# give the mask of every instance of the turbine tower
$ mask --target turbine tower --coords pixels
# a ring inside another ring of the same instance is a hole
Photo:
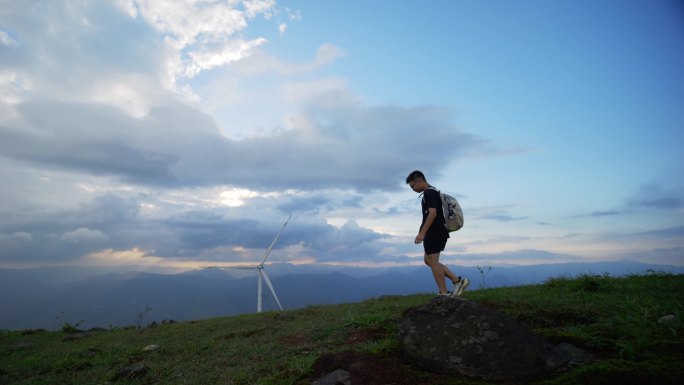
[[[280,310],[284,310],[279,300],[271,282],[265,270],[265,266],[264,265],[270,254],[274,246],[290,220],[292,215],[290,215],[283,225],[281,229],[270,244],[259,264],[251,266],[241,266],[227,267],[213,266],[209,268],[221,268],[219,269],[230,268],[252,270],[257,270],[258,274],[257,308],[257,313],[262,312],[263,294],[263,281],[265,281],[277,303]]]

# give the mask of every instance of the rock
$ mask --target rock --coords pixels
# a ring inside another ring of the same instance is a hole
[[[556,348],[557,351],[564,352],[571,358],[565,365],[560,365],[563,367],[576,367],[594,361],[595,357],[591,354],[579,348],[567,343],[560,343]]]
[[[657,322],[660,323],[667,323],[676,321],[676,316],[671,314],[659,318]]]
[[[406,311],[399,325],[398,335],[406,360],[429,371],[437,373],[456,373],[472,377],[479,377],[488,380],[502,380],[519,378],[587,361],[591,357],[580,354],[581,350],[566,344],[558,347],[530,331],[514,319],[477,303],[463,299],[448,297],[437,297],[430,302]]]
[[[142,376],[149,370],[145,367],[143,363],[138,363],[119,369],[111,380],[116,381],[123,379],[130,379]]]
[[[158,345],[149,345],[144,348],[143,347],[143,351],[152,351],[157,350],[161,347]]]
[[[315,381],[314,381],[312,385],[351,385],[350,373],[342,369],[338,369],[334,371]]]

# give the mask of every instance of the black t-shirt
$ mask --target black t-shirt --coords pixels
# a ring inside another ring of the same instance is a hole
[[[426,189],[423,194],[423,199],[421,200],[422,216],[421,230],[428,216],[428,208],[436,208],[437,216],[426,233],[426,238],[449,238],[449,233],[444,225],[445,223],[444,215],[442,209],[442,203],[440,195],[436,190]]]

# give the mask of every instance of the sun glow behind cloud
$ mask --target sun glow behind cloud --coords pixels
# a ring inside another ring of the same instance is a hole
[[[231,188],[220,193],[220,204],[230,207],[239,207],[245,205],[247,200],[258,197],[268,199],[275,199],[283,195],[283,193],[275,192],[268,192],[262,193],[242,188]],[[291,189],[284,194],[296,194]]]

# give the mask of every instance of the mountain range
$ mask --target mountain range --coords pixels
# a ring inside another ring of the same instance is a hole
[[[0,329],[59,329],[66,323],[82,329],[142,326],[165,320],[184,321],[256,312],[257,280],[256,271],[206,269],[170,274],[150,273],[135,271],[106,272],[98,269],[79,267],[26,269],[0,269]],[[429,270],[426,266],[399,267],[386,269],[346,268],[312,265],[271,264],[266,267],[282,305],[286,310],[314,305],[354,302],[385,295],[402,295],[435,291],[435,285]],[[493,287],[513,286],[539,283],[553,277],[585,274],[618,276],[656,272],[684,274],[684,266],[654,265],[628,261],[609,262],[553,264],[491,267],[465,267],[454,269],[457,274],[469,277],[471,282],[470,290]],[[264,286],[264,311],[277,310],[277,306],[268,289]]]

